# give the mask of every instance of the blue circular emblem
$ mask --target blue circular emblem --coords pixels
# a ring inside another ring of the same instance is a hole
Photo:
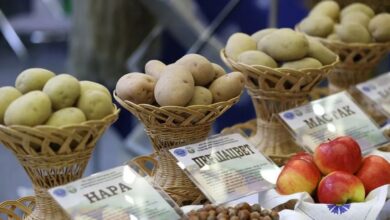
[[[66,190],[62,189],[57,189],[53,191],[54,194],[59,197],[65,197],[66,195]]]
[[[283,117],[287,119],[291,119],[289,120],[294,119],[295,116],[294,113],[290,112],[287,112],[283,114]]]
[[[331,213],[338,215],[340,215],[348,211],[349,210],[351,205],[350,204],[338,205],[332,204],[327,205],[328,208]]]
[[[371,88],[367,86],[363,86],[365,87],[362,87],[363,91],[369,92],[371,89]]]
[[[175,149],[174,152],[174,154],[178,156],[183,157],[187,155],[187,151],[184,149]]]

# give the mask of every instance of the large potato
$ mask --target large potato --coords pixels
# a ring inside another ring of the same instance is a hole
[[[196,54],[188,54],[177,60],[176,64],[181,65],[182,65],[188,70],[189,70],[192,75],[194,79],[195,85],[200,86],[204,86],[208,84],[214,79],[215,75],[215,73],[212,64],[204,57],[200,55]]]
[[[3,124],[4,122],[4,115],[6,110],[11,103],[22,95],[22,94],[20,91],[13,87],[9,86],[5,87],[1,87],[0,90],[0,124]]]
[[[326,39],[330,40],[331,41],[341,41],[339,37],[336,33],[331,33],[333,34],[328,35]]]
[[[332,19],[324,15],[319,14],[321,15],[312,15],[302,20],[299,25],[299,29],[309,35],[314,36],[321,37],[325,37],[329,35],[333,30],[334,23]]]
[[[207,88],[199,86],[195,86],[194,90],[194,94],[192,98],[188,104],[188,106],[195,105],[207,105],[212,104],[213,100],[212,94],[211,93]]]
[[[40,68],[31,68],[25,70],[18,75],[15,82],[15,86],[22,94],[35,90],[42,90],[42,89],[48,80],[55,76],[56,75],[52,72],[48,70]]]
[[[302,58],[307,55],[309,47],[308,41],[305,36],[301,33],[296,32],[290,29],[284,28],[273,32],[267,35],[261,39],[258,43],[258,48],[270,56],[274,59],[278,61],[286,61],[297,60]]]
[[[284,63],[281,67],[281,68],[296,69],[296,70],[312,68],[320,68],[322,65],[319,61],[313,58],[307,57],[304,58],[296,61],[292,61]]]
[[[342,24],[349,23],[357,23],[362,25],[367,28],[370,21],[370,18],[364,13],[360,11],[354,11],[347,14],[342,18],[341,22]]]
[[[133,72],[135,73],[129,73],[121,77],[118,81],[116,85],[116,94],[123,100],[127,100],[132,102],[136,104],[153,104],[155,100],[154,97],[154,92],[156,81],[154,77],[141,73]]]
[[[240,62],[244,63],[248,65],[259,65],[266,66],[271,68],[275,68],[278,66],[277,65],[276,61],[272,59],[273,58],[269,56],[263,52],[255,50],[251,50],[253,51],[246,51],[240,54],[238,58],[238,62]]]
[[[81,94],[78,100],[77,104],[77,108],[79,108],[85,115],[88,121],[89,120],[98,120],[104,118],[104,117],[113,113],[113,105],[111,100],[104,92],[95,90],[85,93]]]
[[[69,108],[64,108],[57,111],[52,114],[48,120],[47,119],[46,125],[57,126],[62,126],[75,124],[79,124],[86,121],[86,117],[84,113],[80,109],[73,107],[67,107]]]
[[[340,7],[337,2],[333,1],[321,1],[311,10],[310,15],[316,15],[321,14],[327,16],[331,18],[335,21],[338,19],[340,12]]]
[[[369,6],[362,3],[353,3],[349,5],[342,9],[341,14],[341,19],[349,13],[359,11],[364,13],[370,18],[374,17],[375,13]]]
[[[73,106],[77,100],[80,95],[80,84],[76,78],[68,74],[61,74],[52,78],[47,82],[43,88],[43,92],[47,94],[50,98],[52,105],[53,109],[57,110],[63,108]]]
[[[313,39],[309,39],[309,49],[308,56],[312,57],[319,61],[324,65],[327,65],[332,63],[336,61],[337,57],[337,55],[329,49],[323,45],[317,40]]]
[[[228,74],[227,74],[217,79],[210,85],[209,89],[212,94],[214,103],[224,101],[226,101],[239,95],[242,91],[244,87],[245,79],[242,73],[238,72],[233,72]]]
[[[388,13],[383,13],[376,15],[374,18],[373,17],[369,23],[369,30],[376,42],[385,42],[390,41],[390,14]]]
[[[145,74],[149,75],[153,77],[157,80],[159,79],[163,70],[166,66],[164,63],[158,60],[149,60],[145,65]]]
[[[341,41],[349,43],[368,43],[372,40],[370,34],[366,28],[360,24],[356,23],[344,23],[346,24],[342,24],[336,28],[336,33],[340,39]]]
[[[224,75],[226,75],[226,73],[224,69],[219,65],[215,63],[212,63],[212,64],[214,71],[215,75],[213,81],[218,78]]]
[[[251,36],[256,42],[260,41],[263,37],[277,30],[276,28],[265,28],[267,29],[263,29],[259,31],[258,31],[251,35]]]
[[[5,113],[4,118],[5,125],[19,125],[34,126],[42,124],[49,118],[52,112],[52,108],[51,103],[49,96],[41,91],[31,91],[18,98],[11,103],[7,109]]]
[[[90,81],[80,81],[80,94],[84,93],[88,91],[94,90],[98,90],[104,92],[106,94],[110,97],[111,97],[110,91],[104,86],[98,83]]]
[[[236,33],[232,35],[228,39],[225,50],[227,56],[233,60],[237,60],[238,56],[243,52],[249,50],[256,50],[257,46],[257,44],[255,40],[248,35],[243,33]]]
[[[194,80],[192,75],[184,66],[176,64],[171,64],[166,67],[163,72],[161,78],[157,81],[154,93],[157,103],[161,106],[186,106],[194,95],[194,89],[195,85]]]

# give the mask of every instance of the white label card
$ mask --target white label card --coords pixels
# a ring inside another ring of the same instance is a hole
[[[170,150],[170,151],[178,161],[178,165],[184,170],[194,182],[198,186],[212,203],[219,204],[235,200],[261,191],[270,189],[276,181],[280,169],[262,154],[240,134],[232,134],[223,136],[213,136],[202,142],[181,147]]]
[[[388,141],[387,139],[376,125],[360,108],[352,99],[347,92],[341,92],[318,100],[313,101],[305,105],[279,113],[280,118],[287,124],[299,142],[312,151],[320,144],[336,137],[346,135],[353,137],[360,145],[362,152],[366,152],[373,148],[382,144]]]
[[[369,99],[376,103],[380,108],[381,109],[385,115],[390,116],[390,72],[387,73],[362,83],[356,85],[356,88],[361,92]]]
[[[93,175],[68,184],[50,189],[49,192],[52,196],[73,219],[94,220],[108,220],[113,219],[134,220],[165,219],[163,220],[180,219],[180,217],[174,209],[145,179],[141,177],[132,169],[128,166],[122,166],[101,172]]]

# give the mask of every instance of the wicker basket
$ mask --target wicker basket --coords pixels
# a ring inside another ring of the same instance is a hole
[[[41,126],[31,127],[14,125],[12,126],[6,126],[0,125],[0,142],[13,152],[27,173],[31,180],[35,191],[36,203],[34,211],[25,218],[30,220],[57,219],[55,220],[69,219],[63,211],[49,195],[47,189],[79,179],[82,175],[97,141],[106,129],[109,126],[118,118],[119,110],[115,108],[114,113],[101,120],[91,120],[78,125],[71,125],[58,128],[50,126]]]
[[[35,206],[35,199],[32,195],[28,197],[24,197],[17,200],[11,200],[0,203],[0,219],[5,220],[21,220],[26,219],[26,217],[32,213]]]
[[[122,101],[114,92],[114,96],[118,103],[138,118],[145,126],[145,130],[151,141],[154,148],[157,162],[152,176],[154,181],[158,184],[180,205],[196,204],[206,198],[200,191],[177,165],[175,160],[168,150],[179,146],[194,143],[204,140],[209,135],[211,128],[213,122],[239,100],[239,96],[227,101],[216,103],[209,105],[196,105],[187,107],[169,106],[161,107],[145,104],[135,104],[129,101]]]
[[[338,60],[331,64],[317,69],[292,70],[279,68],[275,69],[262,66],[250,66],[242,63],[238,63],[226,56],[224,50],[221,50],[221,57],[225,63],[233,69],[244,73],[246,77],[246,86],[252,99],[253,104],[256,112],[257,120],[257,127],[256,134],[251,139],[252,143],[261,151],[267,155],[272,155],[285,156],[301,150],[292,139],[290,134],[280,122],[277,116],[278,113],[298,106],[304,103],[307,99],[308,95],[312,90],[334,67]]]

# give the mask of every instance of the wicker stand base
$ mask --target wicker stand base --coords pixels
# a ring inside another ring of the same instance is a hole
[[[25,218],[25,220],[44,220],[42,217],[43,215],[45,219],[62,220],[70,220],[70,219],[66,213],[64,212],[62,208],[58,206],[58,205],[47,192],[45,189],[40,189],[36,188],[35,190],[36,196],[36,202],[35,207],[32,213]]]

